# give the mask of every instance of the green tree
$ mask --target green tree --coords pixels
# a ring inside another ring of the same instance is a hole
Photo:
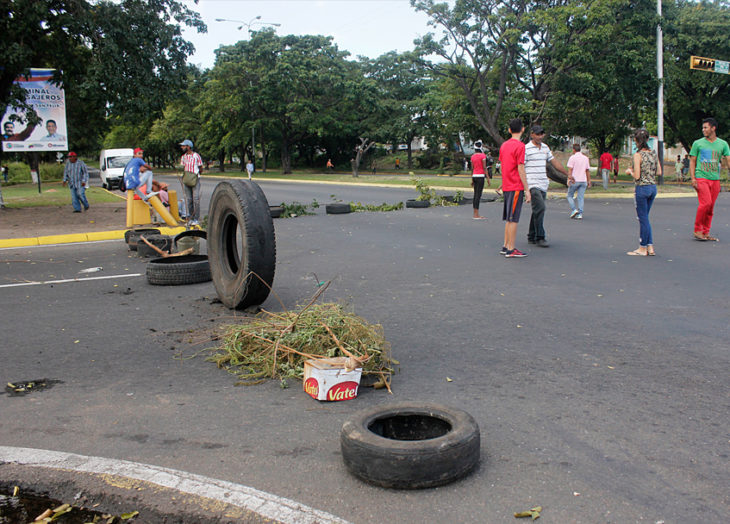
[[[71,142],[100,129],[108,115],[132,120],[153,116],[161,111],[168,95],[173,95],[182,87],[186,72],[185,61],[194,48],[182,38],[181,23],[205,32],[205,25],[197,14],[177,0],[130,0],[93,2],[85,0],[12,0],[0,13],[0,27],[3,37],[0,41],[0,55],[5,59],[0,74],[0,110],[3,114],[8,106],[27,109],[24,91],[16,88],[12,81],[32,67],[57,68],[57,80],[67,91]],[[32,112],[28,118],[38,119]]]
[[[378,102],[380,106],[381,116],[375,133],[381,140],[395,144],[407,143],[407,168],[412,169],[412,142],[415,138],[424,134],[424,124],[428,117],[424,98],[428,90],[431,80],[422,64],[412,52],[399,54],[393,51],[365,63],[366,74],[376,81],[378,90]]]
[[[730,16],[730,4],[726,1],[704,2],[692,2],[685,0],[676,0],[664,9],[665,59],[665,116],[667,144],[681,143],[688,152],[694,140],[701,137],[701,122],[703,118],[714,117],[723,127],[718,131],[727,134],[727,127],[730,123],[730,75],[690,70],[689,65],[691,55],[715,58],[730,61],[730,32],[727,27]]]
[[[221,143],[229,147],[246,142],[253,124],[267,135],[266,141],[275,143],[280,155],[282,170],[286,173],[291,173],[294,154],[323,147],[330,137],[338,136],[353,155],[361,129],[365,129],[375,97],[374,83],[364,77],[358,64],[347,60],[348,53],[338,50],[329,37],[308,35],[302,36],[291,35],[279,37],[271,29],[252,33],[251,40],[218,49],[216,62],[206,89],[205,113],[215,121],[211,126],[222,136]]]

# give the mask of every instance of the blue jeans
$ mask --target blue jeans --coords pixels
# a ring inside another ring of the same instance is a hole
[[[198,221],[200,220],[200,207],[201,187],[200,178],[194,188],[183,184],[185,203],[186,201],[187,218],[191,220]]]
[[[576,192],[578,193],[577,198],[577,211],[581,214],[583,213],[584,199],[584,194],[587,186],[587,182],[576,182],[568,188],[567,200],[570,206],[572,212],[576,211],[576,208],[574,204],[574,195]]]
[[[648,245],[653,245],[652,229],[649,220],[649,213],[657,193],[656,185],[643,185],[635,187],[635,202],[637,215],[640,225],[640,244],[643,248]]]
[[[80,187],[69,187],[71,192],[73,210],[77,211],[81,211],[81,205],[83,204],[84,209],[89,209],[89,204],[85,195],[85,188],[82,184]]]

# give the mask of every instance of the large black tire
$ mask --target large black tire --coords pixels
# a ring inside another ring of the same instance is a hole
[[[548,178],[554,181],[566,186],[568,185],[568,181],[567,177],[555,169],[549,161],[546,166],[547,168],[547,174]]]
[[[283,207],[281,206],[270,206],[270,213],[272,218],[280,218],[280,217],[283,212]]]
[[[426,208],[430,206],[430,201],[426,200],[419,200],[411,199],[406,201],[406,207],[409,208]]]
[[[141,236],[156,247],[164,251],[171,251],[172,243],[172,237],[166,235],[146,234]],[[160,257],[159,253],[149,246],[140,238],[137,243],[137,256],[146,258],[153,257]]]
[[[268,296],[274,279],[276,260],[276,250],[275,231],[268,202],[262,190],[254,181],[221,181],[216,187],[211,198],[209,212],[208,243],[207,247],[213,281],[219,298],[223,304],[230,308],[242,309],[263,303]]]
[[[211,281],[211,275],[208,256],[204,255],[183,255],[152,259],[147,263],[146,274],[149,283],[155,285],[183,285]]]
[[[160,234],[160,230],[155,228],[143,228],[139,229],[126,230],[125,234],[125,241],[131,251],[136,251],[138,242],[141,235],[147,235]]]
[[[478,425],[472,416],[461,410],[437,404],[404,402],[395,404],[370,408],[357,413],[343,425],[341,432],[341,450],[345,465],[352,474],[369,483],[388,488],[403,489],[416,489],[440,486],[466,476],[478,465],[480,453],[480,435]]]
[[[351,213],[352,209],[349,203],[333,203],[325,205],[326,214],[344,214]]]

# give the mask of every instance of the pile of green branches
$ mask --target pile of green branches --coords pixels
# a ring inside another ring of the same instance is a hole
[[[303,378],[304,362],[309,359],[340,357],[349,357],[363,367],[363,375],[376,375],[378,379],[374,387],[385,387],[389,389],[390,379],[398,362],[391,358],[389,344],[384,337],[382,326],[370,324],[365,320],[335,303],[312,304],[300,307],[295,310],[276,313],[264,311],[240,324],[226,326],[220,346],[213,349],[213,354],[209,360],[237,375],[240,379],[237,385],[251,385],[275,378]]]

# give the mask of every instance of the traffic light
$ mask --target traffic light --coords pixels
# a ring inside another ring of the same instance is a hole
[[[715,72],[715,59],[706,58],[702,57],[695,56],[691,56],[690,64],[690,68],[705,71],[711,72]]]

